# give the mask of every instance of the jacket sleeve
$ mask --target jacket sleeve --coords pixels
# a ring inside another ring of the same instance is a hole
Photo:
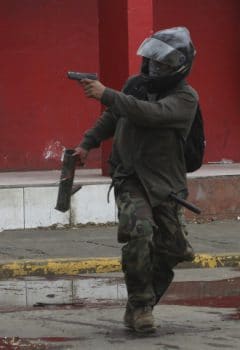
[[[113,112],[111,108],[107,108],[103,113],[99,119],[98,119],[93,127],[85,132],[82,142],[81,141],[80,146],[87,150],[91,150],[90,149],[99,147],[102,141],[112,137],[114,134],[116,126],[117,121],[117,117],[116,116]]]
[[[154,102],[145,101],[139,100],[134,97],[112,89],[106,88],[102,97],[101,102],[107,106],[111,106],[112,110],[118,115],[125,117],[138,126],[152,128],[184,128],[189,118],[193,117],[196,111],[198,100],[197,94],[192,93],[183,89],[179,89],[166,97]]]

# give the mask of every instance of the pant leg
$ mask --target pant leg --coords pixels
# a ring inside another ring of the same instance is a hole
[[[187,239],[187,231],[183,221],[182,207],[173,200],[163,201],[158,207],[153,208],[153,216],[156,223],[158,227],[154,234],[154,245],[156,248],[157,254],[164,254],[170,257],[176,258],[178,262],[194,259],[194,253],[192,248],[190,244]]]
[[[122,266],[125,278],[125,281],[128,293],[128,302],[135,307],[155,304],[155,294],[152,282],[152,246],[153,228],[155,225],[152,216],[152,210],[146,197],[143,189],[137,181],[126,181],[117,192],[116,197],[116,201],[118,208],[119,225],[118,230],[118,238],[119,242],[126,243],[122,249]]]
[[[155,296],[155,304],[157,304],[161,298],[165,293],[173,280],[174,276],[174,272],[173,269],[177,264],[178,263],[175,259],[163,254],[154,254],[153,261],[153,285]]]
[[[168,200],[157,207],[153,209],[153,216],[158,228],[154,230],[153,243],[153,284],[156,297],[156,304],[166,291],[173,280],[174,275],[173,268],[180,262],[186,260],[192,260],[194,256],[192,248],[186,237],[187,231],[183,219],[182,208],[172,200]]]

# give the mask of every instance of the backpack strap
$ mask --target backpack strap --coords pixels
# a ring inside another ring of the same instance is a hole
[[[200,168],[203,162],[204,155],[206,142],[205,140],[204,127],[203,119],[201,109],[199,103],[191,126],[191,127],[187,136],[184,142],[184,152],[186,167],[187,172],[191,172],[195,171]]]

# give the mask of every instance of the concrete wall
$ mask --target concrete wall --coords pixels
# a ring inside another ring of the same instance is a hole
[[[107,202],[107,195],[109,184],[93,184],[85,186],[72,197],[71,204],[71,209],[65,213],[60,212],[55,209],[58,190],[56,186],[19,187],[15,188],[0,188],[0,211],[1,215],[0,222],[0,230],[23,229],[55,226],[60,227],[71,225],[75,226],[79,224],[94,223],[94,224],[107,223],[113,223],[117,221],[117,215],[113,192],[113,190],[110,195],[110,203]]]

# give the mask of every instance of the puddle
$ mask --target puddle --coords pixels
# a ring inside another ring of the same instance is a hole
[[[227,320],[240,320],[240,306],[236,311],[235,313],[224,316],[224,318],[222,319]]]
[[[168,293],[164,297],[160,303],[166,304],[170,304],[190,306],[215,307],[229,308],[240,307],[240,278],[238,277],[236,278],[227,279],[212,281],[203,281],[181,282],[177,282],[172,284],[169,289]]]
[[[240,296],[223,296],[225,297],[219,296],[215,296],[217,297],[205,297],[207,298],[202,297],[199,299],[190,299],[192,298],[186,299],[179,299],[171,301],[166,298],[167,299],[161,303],[171,305],[194,306],[206,307],[227,308],[234,308],[239,306],[240,304]]]
[[[126,289],[123,278],[99,277],[82,277],[77,277],[62,279],[48,279],[40,278],[0,281],[0,308],[29,307],[29,308],[36,307],[41,308],[50,307],[69,308],[73,307],[78,308],[89,306],[98,307],[110,306],[125,302],[127,297]],[[161,304],[170,304],[192,306],[225,307],[224,308],[240,308],[240,277],[210,281],[195,281],[173,282],[165,295],[161,300]]]

